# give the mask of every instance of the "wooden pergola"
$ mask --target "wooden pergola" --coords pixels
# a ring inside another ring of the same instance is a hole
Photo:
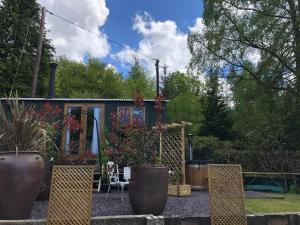
[[[170,171],[175,171],[176,173],[180,171],[182,177],[181,184],[185,185],[185,127],[193,125],[189,122],[181,121],[181,123],[177,123],[165,124],[159,128],[154,125],[153,129],[160,129],[163,131],[170,129],[180,128],[180,133],[171,133],[163,134],[163,132],[160,132],[160,150],[159,154],[162,161],[169,167]],[[179,174],[174,174],[170,173],[169,177],[170,179],[174,178]]]

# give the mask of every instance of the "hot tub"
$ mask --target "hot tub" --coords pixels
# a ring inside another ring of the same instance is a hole
[[[194,160],[190,161],[187,161],[186,164],[186,183],[191,185],[192,190],[207,190],[208,178],[208,170],[207,165],[208,161],[200,160]]]

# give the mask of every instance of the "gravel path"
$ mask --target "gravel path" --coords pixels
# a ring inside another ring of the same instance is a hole
[[[209,215],[208,194],[207,192],[194,191],[191,196],[185,197],[173,197],[169,196],[167,204],[165,209],[162,215],[168,216],[172,215],[185,216],[204,216]],[[108,199],[106,199],[106,194],[100,193],[93,193],[93,205],[92,216],[98,216],[121,215],[132,215],[133,213],[131,209],[129,201],[128,192],[124,192],[124,201],[122,202],[120,198],[122,196],[116,191],[114,191],[108,195]],[[35,202],[34,207],[32,213],[32,218],[36,219],[47,218],[47,208],[48,204],[47,200],[42,202]],[[251,197],[255,196],[259,197],[265,195],[265,194],[257,192],[245,192],[245,196]]]

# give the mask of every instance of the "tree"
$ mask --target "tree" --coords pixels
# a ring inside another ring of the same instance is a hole
[[[170,74],[165,78],[163,92],[164,97],[170,100],[167,105],[167,118],[169,123],[173,122],[188,121],[193,123],[193,126],[188,128],[188,131],[198,135],[199,131],[199,124],[202,118],[201,114],[202,106],[200,102],[202,95],[200,91],[203,85],[200,81],[189,75],[177,71]]]
[[[31,90],[32,75],[37,47],[40,17],[40,7],[36,0],[18,1],[20,0],[3,0],[0,6],[0,85],[1,95],[8,94],[12,88],[18,91],[19,96],[30,96]],[[44,34],[44,38],[39,77],[37,88],[37,94],[41,96],[45,93],[49,75],[49,63],[52,59],[52,55],[54,50],[50,43],[49,39],[46,38],[46,34]]]
[[[90,58],[86,64],[68,59],[64,57],[60,57],[58,61],[57,78],[55,82],[56,95],[57,97],[80,98],[119,98],[123,96],[124,90],[124,82],[120,74],[116,73],[113,69],[102,63],[99,60]]]
[[[191,122],[194,124],[190,127],[187,127],[188,132],[190,132],[194,134],[198,134],[199,132],[199,124],[202,120],[202,116],[201,112],[202,110],[202,106],[199,100],[200,97],[189,92],[184,92],[186,93],[181,93],[179,94],[168,102],[166,107],[167,117],[168,123],[184,121]]]
[[[206,27],[202,33],[195,33],[189,36],[189,46],[193,56],[193,62],[197,64],[200,62],[202,67],[213,62],[220,67],[232,66],[238,71],[241,67],[245,70],[258,82],[263,86],[277,90],[289,90],[295,87],[295,91],[300,92],[299,86],[300,76],[300,25],[299,21],[300,9],[297,5],[296,0],[251,0],[247,1],[227,0],[206,0],[205,4],[204,19]],[[257,59],[257,66],[255,69],[248,66],[245,62],[253,58],[254,54]]]
[[[135,59],[134,63],[131,68],[129,74],[128,78],[126,80],[126,92],[125,96],[128,98],[133,98],[134,94],[138,92],[146,98],[153,99],[155,96],[155,88],[154,81],[150,79],[148,74],[144,67],[143,67],[137,59]]]
[[[235,108],[233,114],[233,119],[234,123],[233,128],[238,135],[246,142],[246,150],[250,153],[254,153],[258,162],[260,162],[260,171],[278,171],[282,172],[287,171],[296,171],[300,169],[298,161],[300,156],[291,144],[289,140],[289,135],[286,131],[286,119],[291,106],[288,102],[291,98],[285,94],[280,94],[274,90],[264,88],[255,81],[247,71],[242,71],[243,75],[242,74],[243,79],[238,79],[234,76],[230,78],[233,88],[233,100],[235,104]],[[250,63],[248,66],[251,67]]]
[[[269,154],[269,159],[278,159],[279,151],[281,155],[288,149],[288,153],[295,152],[294,156],[299,160],[300,152],[300,36],[300,12],[299,1],[293,0],[251,0],[247,1],[227,0],[205,0],[204,18],[205,28],[200,32],[191,34],[188,39],[189,48],[192,54],[191,67],[195,67],[205,72],[212,68],[217,71],[219,76],[228,79],[229,71],[234,79],[233,87],[235,107],[234,125],[239,132],[239,139],[247,139],[247,148],[254,151],[264,149],[264,153]],[[297,168],[291,162],[288,168]],[[275,166],[270,169],[275,170]]]
[[[164,82],[163,95],[168,99],[172,99],[181,94],[186,93],[193,93],[194,95],[198,95],[200,91],[202,84],[200,81],[193,77],[184,73],[182,73],[178,71],[177,71],[170,74],[165,78]]]
[[[205,136],[212,136],[220,138],[222,140],[228,140],[232,139],[231,128],[232,127],[231,120],[229,116],[229,108],[225,102],[224,98],[220,93],[220,86],[218,76],[212,73],[208,78],[207,85],[206,83],[207,90],[203,108],[203,120],[201,124],[200,131],[200,135]]]

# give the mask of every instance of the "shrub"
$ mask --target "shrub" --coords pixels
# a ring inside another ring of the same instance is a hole
[[[193,139],[193,159],[198,160],[207,160],[213,163],[225,163],[238,164],[242,164],[244,170],[252,170],[254,171],[259,170],[257,166],[257,161],[256,154],[249,150],[245,147],[245,143],[242,141],[223,141],[216,137],[210,136],[194,136]]]

